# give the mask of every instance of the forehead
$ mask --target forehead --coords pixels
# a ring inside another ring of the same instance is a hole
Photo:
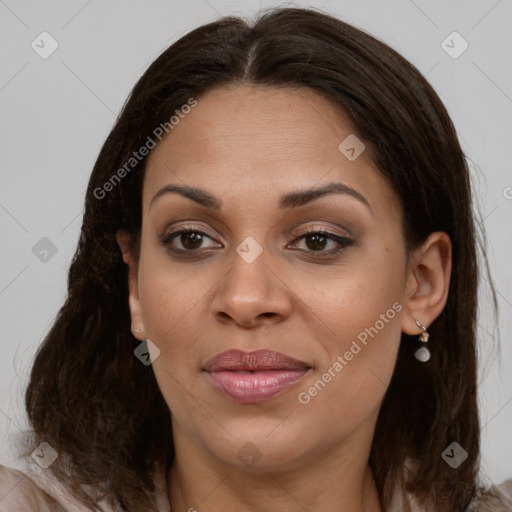
[[[313,91],[306,88],[294,89],[247,85],[241,86],[229,85],[216,88],[199,97],[197,106],[183,117],[151,157],[156,157],[166,149],[172,150],[174,160],[193,162],[201,162],[207,159],[215,163],[237,160],[237,167],[255,165],[275,159],[297,161],[332,157],[343,137],[353,132],[347,120],[343,119],[341,110],[334,112],[332,103]],[[195,147],[192,154],[189,150],[193,142]]]
[[[398,203],[387,183],[374,166],[369,145],[356,160],[350,161],[338,147],[348,137],[354,137],[354,128],[343,111],[323,96],[309,88],[289,88],[247,85],[228,85],[213,89],[197,98],[197,105],[186,114],[181,115],[178,123],[150,154],[147,162],[144,189],[144,200],[146,204],[160,188],[171,182],[207,188],[221,197],[238,197],[245,190],[248,200],[260,193],[268,195],[271,189],[284,193],[289,189],[308,188],[339,180],[352,188],[363,188],[373,201]]]

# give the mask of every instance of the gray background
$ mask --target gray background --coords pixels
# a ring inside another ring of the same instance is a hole
[[[15,458],[14,440],[26,426],[22,397],[33,355],[64,299],[68,267],[77,242],[87,181],[99,150],[132,86],[154,58],[167,46],[188,31],[221,15],[238,14],[249,16],[261,8],[285,3],[265,1],[230,2],[222,0],[123,1],[105,0],[30,1],[0,0],[0,177],[0,226],[2,234],[0,276],[0,463],[22,468]],[[471,164],[478,205],[488,237],[490,264],[498,291],[500,311],[501,355],[492,349],[497,330],[488,301],[483,301],[481,323],[479,395],[482,418],[482,477],[490,482],[512,478],[512,343],[512,270],[510,265],[512,200],[512,182],[509,153],[512,140],[512,0],[451,1],[399,0],[287,2],[287,5],[317,6],[381,38],[413,62],[432,84],[449,110]],[[49,38],[41,42],[41,32],[46,31],[58,42],[58,49],[44,60],[30,45],[39,44],[39,52],[51,49]],[[456,30],[470,46],[457,59],[452,57],[463,48],[463,41],[450,36]],[[56,254],[40,252],[49,244],[45,237],[56,247]]]

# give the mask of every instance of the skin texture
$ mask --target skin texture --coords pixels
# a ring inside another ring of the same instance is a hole
[[[172,416],[176,459],[169,477],[172,510],[222,511],[226,510],[277,511],[381,511],[381,507],[368,462],[377,415],[395,365],[401,332],[420,334],[415,318],[428,327],[446,304],[451,266],[451,243],[446,233],[432,233],[422,246],[409,253],[403,237],[400,201],[373,165],[369,146],[355,161],[349,161],[337,147],[354,130],[342,112],[313,90],[232,85],[217,88],[198,98],[198,104],[149,155],[143,189],[143,218],[140,259],[137,263],[129,248],[129,233],[120,229],[117,240],[129,270],[131,328],[138,340],[151,339],[161,352],[152,367]],[[239,404],[216,392],[201,368],[212,356],[232,348],[244,350],[272,349],[308,363],[311,368],[301,381],[274,399],[256,404]],[[399,310],[361,349],[306,405],[298,401],[298,394],[309,389],[350,347],[359,334],[380,320],[393,305]],[[365,197],[370,206],[345,193],[326,195],[302,206],[280,209],[278,205],[281,194],[323,186],[328,183],[342,183]],[[149,206],[156,193],[169,183],[201,188],[218,197],[223,206],[218,210],[206,208],[176,193],[163,194]],[[208,236],[192,244],[178,234],[167,246],[195,252],[194,258],[168,252],[160,241],[167,233],[186,227],[204,230]],[[340,245],[333,240],[302,237],[306,228],[322,229],[353,241],[339,252],[322,257]],[[249,264],[235,250],[248,235],[259,243],[263,252]],[[257,463],[247,466],[239,455],[250,451]]]

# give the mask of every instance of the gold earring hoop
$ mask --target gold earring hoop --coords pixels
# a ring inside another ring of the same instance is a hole
[[[416,350],[415,354],[415,358],[419,361],[425,363],[430,359],[431,355],[429,350],[426,346],[422,346]],[[415,320],[416,324],[424,331],[419,335],[419,340],[423,343],[427,343],[429,339],[429,334],[426,327],[419,322],[420,321]]]

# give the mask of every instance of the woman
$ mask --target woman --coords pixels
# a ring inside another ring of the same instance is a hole
[[[511,482],[486,490],[478,478],[479,444],[475,342],[478,268],[468,169],[454,129],[442,102],[418,71],[392,49],[360,30],[316,10],[279,8],[260,17],[252,27],[232,16],[196,29],[168,48],[140,78],[99,155],[89,182],[80,242],[69,272],[68,297],[35,359],[25,403],[35,433],[26,454],[33,456],[28,477],[4,467],[0,506],[14,510],[122,510],[133,511],[308,510],[370,512],[512,510]]]

